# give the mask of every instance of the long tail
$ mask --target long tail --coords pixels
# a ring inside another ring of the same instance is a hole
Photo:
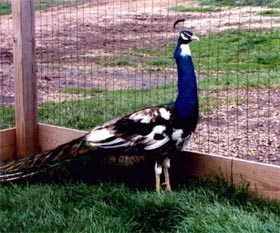
[[[10,182],[13,181],[20,180],[24,178],[33,176],[36,174],[44,172],[49,169],[54,168],[62,164],[72,160],[82,155],[84,155],[90,150],[95,150],[87,146],[85,142],[85,136],[79,138],[59,146],[52,150],[47,151],[40,154],[37,154],[33,156],[23,158],[19,160],[10,162],[6,164],[0,166],[0,183]]]

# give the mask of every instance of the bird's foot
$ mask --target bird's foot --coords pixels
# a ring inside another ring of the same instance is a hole
[[[162,173],[162,167],[160,164],[159,166],[156,160],[155,167],[155,174],[156,192],[160,192],[160,177]]]
[[[171,193],[171,190],[172,192],[170,183],[164,182],[160,185],[165,186],[164,190],[168,192],[170,191]]]

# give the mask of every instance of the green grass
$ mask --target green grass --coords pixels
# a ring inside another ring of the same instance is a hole
[[[64,126],[79,129],[89,130],[95,126],[107,121],[145,107],[174,101],[176,93],[176,87],[171,84],[160,87],[156,87],[151,89],[137,90],[132,89],[126,90],[109,91],[86,88],[66,88],[63,92],[71,94],[80,94],[84,97],[89,97],[85,99],[69,101],[64,101],[60,103],[42,103],[38,108],[40,122]],[[280,73],[276,72],[260,72],[245,74],[239,73],[212,77],[203,79],[198,82],[199,90],[203,91],[207,90],[211,91],[224,90],[259,88],[276,88],[280,86]],[[232,104],[239,105],[243,103],[242,99],[237,103],[235,98],[231,97],[227,98],[227,102],[220,97],[212,96],[205,96],[203,92],[200,93],[200,112],[211,112],[221,105],[226,104]],[[15,126],[14,111],[11,107],[0,109],[2,116],[0,123],[1,129]]]
[[[236,0],[198,0],[199,4],[205,6],[203,5],[212,6],[217,6],[215,7],[222,6],[262,6],[278,8],[280,7],[280,1],[278,0],[248,0],[240,1],[243,3],[239,4],[238,4]]]
[[[61,125],[69,127],[88,130],[95,126],[104,122],[141,108],[155,104],[157,104],[169,102],[174,99],[174,87],[170,86],[166,87],[141,90],[132,90],[104,91],[97,94],[88,99],[71,101],[66,101],[59,104],[55,103],[46,103],[39,106],[39,118],[41,122]],[[78,93],[83,93],[86,91],[82,89],[72,89]],[[93,88],[93,91],[87,90],[88,93],[97,93]]]
[[[57,4],[53,2],[49,2],[47,1],[45,2],[40,2],[35,4],[35,9],[38,10],[45,10],[52,7],[57,6]]]
[[[59,103],[46,103],[39,105],[39,121],[41,122],[79,129],[88,130],[107,121],[146,107],[160,104],[173,102],[175,98],[175,87],[171,85],[161,87],[141,90],[128,90],[108,91],[98,92],[97,95],[95,89],[91,90],[93,91],[80,89],[71,89],[72,93],[81,94],[88,93],[91,98],[87,99],[71,101],[66,101]],[[200,108],[201,112],[210,112],[217,108],[221,103],[225,103],[225,100],[216,97],[208,96],[200,96]],[[235,98],[230,98],[226,100],[235,105],[236,102]],[[12,126],[15,122],[10,119],[5,125],[9,124]]]
[[[98,64],[106,67],[109,66],[113,66],[124,67],[129,66],[134,67],[135,65],[136,64],[128,60],[116,59],[118,60],[103,59],[99,61]]]
[[[2,15],[6,15],[11,13],[11,5],[10,3],[6,3],[0,2],[0,16]]]
[[[83,1],[81,0],[61,0],[51,1],[45,0],[47,1],[41,1],[35,4],[35,9],[38,10],[45,10],[52,7],[58,6],[64,4],[69,4],[73,3],[77,4]],[[2,15],[6,15],[11,14],[11,3],[7,2],[9,3],[0,2],[0,16]]]
[[[264,16],[273,17],[279,17],[280,15],[280,11],[270,10],[264,10],[260,12],[260,15]]]
[[[218,12],[222,10],[214,7],[191,7],[179,5],[177,6],[170,8],[171,11],[178,12],[199,12],[203,13],[208,12]]]
[[[241,70],[245,72],[249,70],[266,70],[275,69],[277,65],[280,58],[280,54],[276,51],[279,47],[279,36],[278,32],[272,33],[266,32],[262,33],[256,32],[241,32],[240,35],[237,31],[227,34],[225,39],[223,35],[214,35],[211,39],[211,35],[208,42],[204,41],[201,45],[201,50],[207,51],[200,59],[205,61],[201,66],[209,68],[208,64],[206,65],[206,60],[210,59],[210,64],[215,65],[217,70]],[[216,43],[209,48],[209,43],[215,43]],[[228,46],[228,45],[230,45],[230,50]]]
[[[256,88],[264,88],[279,87],[280,85],[280,72],[268,72],[267,73],[263,72],[263,73],[259,72],[243,74],[241,73],[234,74],[224,75],[220,77],[215,76],[207,79],[204,79],[199,82],[199,86],[200,90],[225,90],[229,90],[249,88],[249,89]]]
[[[249,197],[243,189],[236,189],[222,181],[198,180],[191,180],[188,188],[180,187],[171,193],[156,193],[152,191],[129,188],[123,184],[105,183],[97,185],[90,185],[83,183],[45,184],[39,184],[23,186],[16,185],[1,187],[0,192],[0,232],[112,232],[116,233],[121,232],[237,232],[241,233],[256,232],[279,232],[280,224],[279,212],[280,204],[255,198]]]
[[[84,97],[87,96],[94,96],[99,95],[102,91],[98,89],[94,88],[85,88],[79,87],[81,88],[73,87],[68,87],[63,90],[64,93],[73,94],[80,94],[84,96]]]
[[[198,43],[193,42],[191,46],[193,58],[197,69],[201,71],[235,71],[248,72],[260,70],[266,71],[277,69],[277,66],[280,59],[280,54],[278,53],[279,47],[279,29],[271,32],[261,32],[233,31],[229,31],[218,34],[213,34],[206,38],[204,38]]]
[[[254,31],[230,30],[217,34],[213,34],[208,37],[201,38],[201,41],[197,42],[192,42],[191,47],[193,59],[197,70],[201,72],[209,71],[214,72],[221,71],[225,72],[232,71],[237,71],[248,72],[260,70],[265,71],[272,70],[276,70],[280,59],[279,48],[280,30],[266,31]],[[151,70],[161,68],[174,68],[175,66],[174,60],[172,55],[176,45],[172,42],[163,49],[144,48],[140,49],[139,48],[129,54],[128,60],[143,59],[143,65],[145,70]],[[108,59],[105,65],[114,66],[123,66],[123,63],[118,64],[118,58],[116,61]],[[135,67],[135,65],[126,61],[125,65]],[[120,58],[122,55],[120,51]]]
[[[152,55],[150,58],[145,61],[145,65],[149,67],[173,67],[174,65],[174,61],[167,57],[162,57],[156,56],[152,57]]]
[[[15,125],[15,116],[14,118],[15,113],[13,108],[9,107],[4,107],[0,108],[0,116],[1,114],[0,123],[0,130],[2,129],[11,128],[9,127],[14,127]]]
[[[0,15],[6,15],[11,14],[11,3],[1,3],[0,1]],[[35,9],[38,10],[45,10],[51,7],[56,6],[56,4],[55,3],[45,2],[42,2],[35,4]]]

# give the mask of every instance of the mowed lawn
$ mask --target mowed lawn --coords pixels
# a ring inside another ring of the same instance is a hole
[[[280,228],[280,203],[272,202],[249,197],[243,189],[236,189],[222,181],[216,180],[191,180],[187,187],[177,187],[172,193],[157,193],[151,190],[142,190],[130,188],[123,184],[107,183],[92,185],[79,182],[74,183],[50,184],[14,185],[0,188],[0,232],[105,232],[179,232],[227,232],[278,233]]]

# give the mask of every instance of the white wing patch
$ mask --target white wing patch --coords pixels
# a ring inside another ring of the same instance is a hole
[[[166,128],[166,127],[162,125],[158,125],[154,127],[151,133],[147,135],[145,140],[144,141],[145,145],[146,144],[148,145],[143,148],[146,150],[152,150],[157,148],[163,145],[170,140],[168,136],[163,133],[163,132]],[[163,134],[165,137],[163,139],[159,140],[155,140],[154,138],[155,134]]]
[[[151,122],[151,118],[148,116],[142,113],[137,114],[137,113],[134,114],[129,117],[129,119],[134,121],[136,122],[140,120],[141,123],[144,123],[149,124]]]
[[[95,142],[91,142],[89,143],[93,146],[98,146],[104,148],[120,147],[121,147],[125,146],[129,144],[129,142],[124,142],[126,141],[120,138],[117,138],[113,140],[108,142],[99,142],[101,143]]]
[[[174,129],[172,135],[172,140],[177,141],[178,139],[182,138],[183,130],[181,129]]]
[[[148,124],[152,122],[158,115],[158,111],[160,115],[163,119],[168,120],[170,119],[171,113],[167,110],[164,108],[158,108],[160,109],[157,111],[153,111],[149,109],[150,110],[143,110],[135,113],[130,116],[129,119],[134,121],[136,122],[141,121],[139,122],[144,123]]]
[[[176,141],[176,145],[177,147],[181,145],[182,144],[184,139],[182,138],[183,132],[183,130],[181,129],[173,129],[173,133],[172,133],[171,137],[173,141]]]
[[[128,146],[132,143],[129,141],[127,141],[121,138],[116,138],[115,134],[108,129],[106,128],[102,128],[104,129],[100,129],[92,130],[86,137],[86,139],[91,146],[96,146],[102,148],[115,148]],[[103,137],[102,138],[99,134],[103,135]]]
[[[139,111],[133,114],[129,117],[129,119],[134,121],[136,122],[140,121],[142,123],[148,124],[153,120],[155,116],[157,116],[158,113],[156,111],[152,112],[151,110],[141,110],[143,111]],[[152,113],[154,114],[151,114]]]
[[[92,129],[88,135],[86,135],[86,140],[90,142],[94,142],[99,143],[97,142],[103,141],[114,136],[114,134],[107,128],[94,128],[93,131]]]
[[[167,110],[165,108],[161,108],[159,109],[160,115],[163,119],[168,120],[170,119],[171,113]]]
[[[166,128],[166,126],[162,125],[158,125],[154,127],[152,131],[148,136],[151,135],[155,136],[153,135],[157,134],[162,134],[163,132]]]

